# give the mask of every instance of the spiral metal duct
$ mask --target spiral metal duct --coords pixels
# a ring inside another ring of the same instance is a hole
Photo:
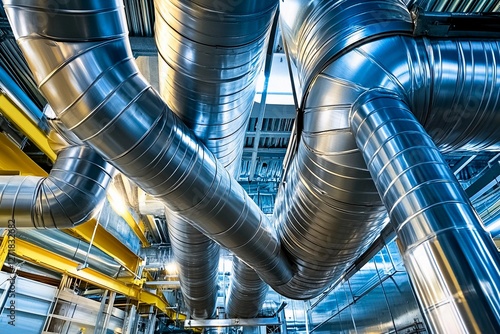
[[[233,264],[233,276],[230,285],[226,310],[226,312],[230,318],[252,318],[256,317],[265,300],[268,288],[267,284],[262,284],[262,281],[252,268],[249,267],[238,259],[234,257]]]
[[[139,73],[132,56],[126,32],[124,12],[120,1],[73,1],[49,9],[34,1],[3,1],[19,44],[27,58],[39,88],[63,123],[81,139],[93,147],[108,161],[147,192],[162,200],[170,210],[197,224],[198,228],[253,267],[266,282],[278,287],[288,282],[292,275],[291,267],[283,254],[275,231],[262,212],[211,153],[166,105]]]
[[[218,268],[220,253],[220,246],[195,228],[191,223],[180,216],[166,209],[166,218],[168,226],[169,237],[174,258],[177,264],[178,273],[185,304],[188,308],[190,316],[195,319],[203,319],[212,317],[215,311],[218,288],[217,282],[218,278]]]
[[[73,237],[61,231],[53,230],[35,231],[37,230],[18,230],[15,237],[21,239],[45,249],[48,249],[52,252],[83,264],[85,261],[89,267],[111,277],[117,277],[120,272],[121,266],[111,257],[95,247],[89,248],[89,244]]]
[[[370,175],[348,129],[347,115],[349,110],[348,99],[356,97],[357,92],[345,92],[322,85],[323,77],[315,75],[350,44],[352,49],[358,42],[392,33],[411,32],[411,20],[405,5],[396,1],[346,1],[304,2],[302,1],[286,1],[281,7],[283,32],[291,56],[297,66],[300,79],[305,87],[314,81],[313,88],[320,87],[306,92],[302,134],[297,151],[287,173],[286,180],[277,197],[274,215],[282,245],[297,271],[293,279],[287,286],[287,295],[302,299],[308,299],[317,295],[341,276],[354,260],[364,252],[379,234],[383,226],[380,218],[385,212]],[[354,65],[350,64],[345,70],[347,76]]]
[[[155,1],[156,18],[155,22],[156,42],[159,52],[160,86],[161,95],[169,106],[208,148],[229,172],[233,176],[238,174],[246,127],[253,105],[256,80],[263,63],[273,16],[277,6],[277,0],[259,2],[201,1]],[[213,316],[217,294],[218,245],[194,227],[185,219],[169,212],[168,226],[171,237],[174,257],[179,265],[179,277],[182,291],[191,314],[195,318]],[[257,299],[265,285],[254,271],[241,262],[235,269],[239,271],[236,275],[259,281],[261,286],[255,290]],[[229,307],[233,309],[247,309],[257,306],[252,303],[247,304],[244,300],[233,298],[230,303],[238,303]],[[236,290],[236,296],[245,292]],[[233,290],[241,285],[232,285]],[[249,312],[258,313],[258,308]]]
[[[57,159],[48,177],[22,176],[0,176],[0,222],[6,225],[10,221],[14,221],[17,228],[68,228],[73,227],[88,220],[98,213],[105,197],[107,186],[111,180],[115,169],[103,160],[94,150],[86,146],[69,146],[58,153]]]
[[[307,20],[294,22],[302,28],[283,28],[296,64],[301,64],[306,93],[304,100],[304,128],[298,151],[288,172],[286,184],[277,204],[276,216],[283,249],[293,261],[292,267],[288,264],[270,224],[213,156],[169,110],[137,73],[124,36],[123,13],[115,8],[92,2],[71,2],[71,8],[45,11],[36,7],[13,6],[11,1],[4,1],[18,40],[29,60],[41,89],[63,121],[81,138],[92,145],[142,187],[162,199],[168,206],[197,224],[199,228],[253,267],[278,292],[294,298],[309,298],[320,292],[331,282],[340,277],[342,269],[349,265],[371,242],[381,228],[372,224],[383,211],[377,191],[352,133],[349,115],[356,100],[366,91],[383,88],[402,97],[428,132],[435,135],[441,147],[498,149],[500,134],[498,115],[499,45],[496,41],[441,41],[403,37],[385,37],[390,34],[412,31],[409,15],[397,1],[346,1],[324,2],[287,1],[297,12],[295,17]],[[458,115],[470,115],[457,125],[457,120],[445,122],[444,110],[455,103]],[[37,29],[35,15],[47,18],[51,14],[42,32]],[[468,103],[471,90],[483,97],[480,103]],[[330,24],[337,24],[339,34],[321,33]],[[395,19],[380,19],[381,13],[394,13]],[[70,86],[70,92],[58,97],[57,92]],[[342,52],[332,52],[325,44],[333,49],[342,44]],[[67,25],[66,17],[79,24]],[[373,15],[379,15],[378,28]],[[301,43],[318,46],[305,48]],[[282,10],[284,17],[294,17]],[[426,291],[419,298],[429,298]],[[73,28],[59,31],[65,25]],[[467,286],[460,286],[461,291],[467,291]],[[456,135],[453,131],[467,130]],[[326,38],[335,35],[336,41]]]
[[[404,98],[417,118],[425,127],[443,150],[469,149],[474,150],[498,150],[500,141],[498,106],[499,76],[499,41],[443,41],[402,37],[381,37],[377,40],[369,41],[338,54],[333,62],[326,61],[322,71],[312,79],[303,78],[303,82],[312,82],[305,94],[302,137],[295,157],[291,165],[275,211],[280,237],[284,248],[300,269],[311,277],[320,269],[329,277],[339,278],[345,268],[371,243],[382,227],[373,219],[380,213],[380,199],[375,199],[375,188],[351,132],[349,114],[358,97],[368,90],[384,88]],[[479,309],[492,308],[485,314],[494,315],[483,323],[486,332],[494,325],[497,308],[496,301],[485,297],[480,292],[477,298],[472,297],[470,304],[483,304]],[[492,266],[492,276],[481,277],[495,283],[497,266],[489,255],[482,256],[472,251],[468,254]],[[423,281],[419,289],[423,305],[438,307],[437,299],[430,295]],[[295,52],[295,61],[299,64],[307,61],[306,52]],[[437,271],[436,277],[447,274],[443,268],[434,267]],[[460,322],[473,322],[464,311]],[[303,43],[321,44],[306,38],[297,39]],[[491,249],[491,242],[483,238],[485,245],[481,249]],[[460,282],[460,289],[468,291],[468,282]],[[429,322],[433,323],[435,317],[429,307]],[[328,271],[328,265],[335,269],[340,268],[338,272]],[[308,288],[305,278],[300,288]],[[315,25],[305,23],[312,30]],[[381,146],[380,140],[373,145]],[[432,199],[431,194],[424,194],[428,198]],[[301,51],[301,44],[295,47]],[[313,73],[312,69],[303,73]],[[303,28],[295,30],[303,32]]]
[[[351,128],[384,203],[397,232],[399,245],[413,286],[418,296],[424,315],[435,333],[495,333],[500,331],[500,257],[496,248],[470,203],[468,197],[456,179],[432,140],[412,114],[404,101],[395,94],[373,90],[362,95],[353,107],[351,117]]]

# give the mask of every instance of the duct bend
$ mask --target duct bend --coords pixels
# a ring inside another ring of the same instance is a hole
[[[71,228],[88,220],[95,216],[99,211],[105,198],[107,186],[111,180],[115,169],[106,162],[92,149],[85,145],[67,147],[60,150],[50,173],[47,177],[24,176],[0,176],[0,220],[4,225],[8,222],[15,222],[16,228]]]
[[[19,44],[26,57],[40,89],[64,124],[82,140],[94,148],[108,161],[147,192],[162,200],[169,209],[195,223],[198,228],[254,268],[267,283],[277,287],[287,283],[292,275],[291,267],[283,254],[276,234],[269,221],[239,185],[209,151],[166,105],[139,73],[130,50],[122,5],[120,1],[71,1],[57,7],[44,8],[35,0],[16,5],[16,1],[8,0],[3,3]]]
[[[232,176],[236,176],[239,170],[246,127],[253,105],[256,81],[264,61],[269,34],[278,2],[274,0],[253,2],[243,1],[218,1],[208,0],[189,1],[171,0],[167,1],[155,1],[155,36],[159,52],[160,92],[169,107],[185,123],[216,157]],[[191,315],[196,318],[210,316],[214,313],[217,294],[218,264],[219,257],[218,245],[191,225],[189,221],[169,211],[167,216],[174,257],[179,265],[179,278],[186,303]],[[240,261],[235,274],[247,278],[253,271],[253,279],[261,284],[254,290],[258,298],[266,285],[259,278],[257,274]],[[243,304],[243,300],[233,298],[228,308],[243,309],[256,314],[260,305]],[[232,284],[231,289],[240,288],[242,284]],[[234,291],[233,294],[252,293],[248,291]]]
[[[397,232],[400,249],[413,286],[427,322],[434,333],[495,333],[500,331],[500,256],[490,236],[472,207],[467,196],[432,140],[412,114],[408,106],[401,97],[391,92],[372,90],[361,95],[354,105],[350,116],[351,128],[384,203]]]

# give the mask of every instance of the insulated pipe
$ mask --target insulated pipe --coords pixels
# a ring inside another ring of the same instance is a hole
[[[14,1],[10,0],[4,2],[14,33],[41,90],[63,123],[81,139],[93,147],[107,160],[147,192],[162,200],[169,209],[196,223],[198,228],[253,267],[266,282],[277,287],[287,283],[292,275],[292,269],[281,250],[277,236],[269,221],[245,192],[208,150],[165,104],[138,72],[128,42],[123,6],[120,1],[71,1],[56,7],[44,8],[38,0]]]
[[[435,144],[412,114],[407,104],[396,94],[373,90],[361,95],[353,107],[350,117],[351,128],[381,197],[397,232],[398,242],[410,279],[428,324],[434,333],[500,333],[500,256],[490,236],[484,229],[466,194],[454,176]]]
[[[70,228],[78,225],[90,219],[98,213],[105,198],[107,186],[111,180],[115,169],[102,159],[94,150],[87,146],[71,146],[61,150],[58,154],[57,159],[48,177],[22,176],[0,176],[0,222],[6,227],[7,222],[14,221],[16,228]]]
[[[277,0],[253,2],[208,1],[204,0],[192,1],[155,1],[155,33],[159,56],[160,92],[169,107],[187,125],[234,177],[239,171],[246,126],[253,106],[256,80],[263,63],[272,20],[277,6]],[[179,278],[188,309],[194,318],[209,317],[214,314],[217,295],[218,245],[195,228],[185,219],[168,212],[168,223],[174,257],[179,265]],[[231,308],[247,310],[255,304],[243,304],[243,300],[233,298]],[[245,271],[244,277],[249,277],[251,269],[241,262],[235,269]],[[253,277],[264,287],[257,274],[253,271]],[[261,289],[255,289],[256,294],[260,293]],[[257,313],[259,308],[249,312]],[[231,288],[242,286],[237,284]]]

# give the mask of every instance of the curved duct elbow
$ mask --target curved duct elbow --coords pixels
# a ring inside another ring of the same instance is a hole
[[[444,148],[497,149],[500,136],[498,113],[493,112],[498,104],[499,74],[498,41],[439,41],[399,36],[389,37],[392,25],[394,34],[411,33],[411,20],[403,5],[396,1],[331,1],[299,5],[300,1],[287,2],[282,5],[285,38],[306,88],[303,101],[303,129],[297,151],[287,171],[286,181],[279,193],[274,213],[282,246],[297,269],[293,279],[280,293],[296,298],[307,299],[316,295],[340,277],[356,258],[364,252],[380,233],[384,220],[378,219],[385,211],[371,176],[359,151],[350,128],[349,113],[357,98],[366,91],[377,88],[395,92],[407,100],[416,116]],[[383,13],[383,17],[394,14],[394,20],[386,19],[378,29],[373,18],[382,15],[376,10],[392,7]],[[365,8],[356,16],[356,8]],[[332,26],[337,26],[334,32],[328,33]],[[354,27],[362,27],[358,33]],[[291,11],[297,15],[287,15]]]
[[[246,126],[253,106],[256,82],[265,58],[270,29],[277,6],[276,0],[254,2],[206,1],[155,1],[156,18],[155,22],[156,42],[159,53],[160,91],[167,104],[208,148],[231,175],[236,176],[239,171]],[[194,318],[201,318],[213,315],[217,295],[218,263],[218,245],[195,228],[186,220],[168,211],[168,223],[174,257],[179,265],[179,278],[187,307]],[[251,305],[234,304],[240,300],[232,298],[228,308],[242,309]],[[248,277],[252,270],[242,263],[236,269],[245,271],[244,277]],[[259,279],[261,286],[254,291],[258,294],[266,285]],[[258,279],[258,275],[254,272],[252,277]],[[249,312],[258,313],[258,308]],[[241,286],[232,284],[232,288]]]
[[[169,209],[195,223],[198,228],[252,266],[266,282],[275,286],[283,285],[291,279],[292,271],[287,259],[282,253],[276,233],[267,219],[238,183],[228,173],[215,157],[171,111],[138,72],[126,37],[125,16],[119,1],[98,2],[76,1],[62,5],[56,9],[41,8],[38,1],[25,1],[22,7],[9,0],[4,5],[19,44],[26,56],[41,90],[63,123],[81,139],[94,148],[108,161],[147,192],[162,200]],[[47,21],[42,30],[37,22],[42,18]]]
[[[114,169],[107,163],[92,149],[86,146],[70,146],[60,151],[48,177],[18,176],[0,176],[0,221],[5,222],[10,220],[15,222],[17,228],[68,228],[73,227],[88,220],[96,215],[100,209],[106,194],[106,188],[111,180]]]

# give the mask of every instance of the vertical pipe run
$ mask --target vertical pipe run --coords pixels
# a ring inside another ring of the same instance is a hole
[[[397,231],[399,247],[426,320],[434,333],[500,333],[500,258],[491,238],[484,230],[465,193],[455,178],[432,140],[411,113],[406,103],[395,94],[372,90],[362,95],[353,106],[350,117],[352,131],[385,206]]]

